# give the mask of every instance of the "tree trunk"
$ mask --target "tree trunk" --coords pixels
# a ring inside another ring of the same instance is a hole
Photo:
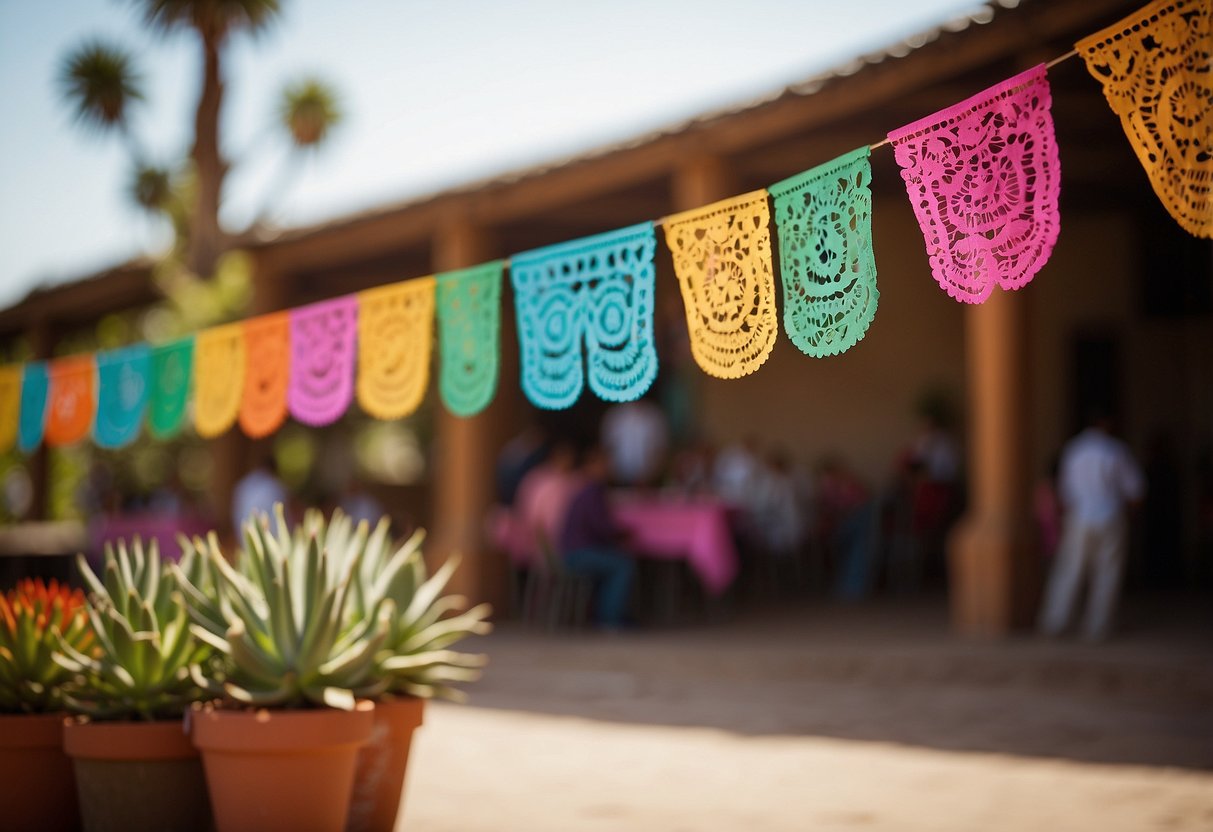
[[[195,142],[191,154],[196,174],[196,194],[189,238],[189,266],[194,273],[203,279],[212,278],[217,261],[225,247],[224,235],[219,223],[220,196],[227,166],[220,154],[219,135],[220,112],[223,92],[223,83],[220,64],[221,38],[203,33],[204,68],[203,85],[196,113]]]

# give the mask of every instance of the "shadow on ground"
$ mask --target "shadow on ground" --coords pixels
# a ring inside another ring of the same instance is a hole
[[[709,727],[744,735],[817,736],[964,751],[1094,762],[1213,770],[1213,615],[1208,597],[1138,601],[1124,610],[1122,634],[1108,643],[1092,645],[1024,637],[989,643],[967,641],[950,635],[943,602],[884,602],[845,608],[813,600],[774,609],[741,609],[724,621],[611,636],[591,633],[545,633],[507,622],[478,646],[491,656],[484,680],[472,687],[472,707],[518,710],[638,724]]]

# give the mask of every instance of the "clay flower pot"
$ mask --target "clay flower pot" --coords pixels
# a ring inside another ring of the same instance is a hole
[[[193,742],[202,754],[217,832],[259,832],[270,829],[291,829],[342,832],[347,817],[358,749],[370,739],[374,725],[374,704],[362,701],[354,711],[323,708],[308,710],[260,710],[255,712],[204,708],[191,713]]]
[[[374,730],[370,741],[359,751],[356,776],[346,828],[348,832],[393,832],[403,804],[403,790],[413,732],[423,723],[424,699],[408,697],[376,702]]]
[[[0,715],[0,822],[4,829],[16,832],[75,829],[79,827],[75,782],[71,762],[63,750],[63,714],[38,714],[34,715]]]
[[[89,832],[122,832],[126,830],[179,830],[183,832],[203,832],[210,828],[210,813],[201,761],[180,720],[154,722],[101,722],[69,721],[64,728],[64,749],[73,760],[84,831]]]

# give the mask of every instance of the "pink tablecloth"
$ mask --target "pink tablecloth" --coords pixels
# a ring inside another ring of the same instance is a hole
[[[710,593],[717,595],[723,593],[735,578],[738,570],[738,557],[728,522],[729,509],[726,504],[709,500],[682,501],[619,499],[613,505],[617,519],[632,534],[628,546],[644,556],[674,559],[685,558]]]
[[[135,514],[98,517],[89,526],[89,560],[100,562],[105,542],[123,539],[129,542],[138,535],[146,545],[153,539],[157,541],[162,557],[176,560],[181,554],[177,541],[177,534],[184,534],[188,537],[205,536],[211,527],[205,520],[195,515],[151,514]]]
[[[617,519],[630,533],[629,548],[640,556],[664,559],[685,559],[696,573],[705,589],[714,596],[723,593],[735,578],[738,570],[738,557],[728,523],[729,508],[726,504],[709,500],[679,501],[630,497],[615,498],[613,506]],[[490,516],[488,533],[498,547],[505,551],[518,566],[532,564],[537,556],[533,550],[533,536],[527,535],[516,515],[507,509],[499,508]]]

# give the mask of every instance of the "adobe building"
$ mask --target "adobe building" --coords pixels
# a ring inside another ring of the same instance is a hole
[[[835,451],[877,481],[915,430],[915,403],[929,390],[951,391],[963,404],[968,510],[950,541],[950,603],[958,632],[995,635],[1030,621],[1040,578],[1029,503],[1030,488],[1092,403],[1110,405],[1140,459],[1154,442],[1171,441],[1181,462],[1182,551],[1193,569],[1200,568],[1202,465],[1213,444],[1213,246],[1184,232],[1161,208],[1098,84],[1075,57],[1049,71],[1062,174],[1060,238],[1049,262],[1028,287],[972,307],[952,301],[936,284],[890,147],[873,149],[873,233],[880,292],[879,310],[866,338],[842,356],[819,360],[802,355],[782,333],[766,366],[742,380],[714,380],[690,365],[697,431],[719,444],[753,435],[808,462]],[[245,243],[257,261],[252,315],[477,263],[663,216],[766,186],[833,158],[1071,50],[1075,41],[1140,8],[1138,0],[1003,0],[975,13],[754,101],[570,159]],[[433,380],[427,402],[436,425],[427,514],[431,553],[465,552],[460,589],[475,597],[500,597],[503,568],[483,534],[497,451],[534,413],[521,392],[511,292],[503,291],[502,365],[498,394],[489,409],[469,420],[444,411]],[[25,334],[39,355],[50,355],[59,336],[110,312],[154,300],[146,264],[133,263],[66,285],[40,290],[0,314],[0,339]],[[659,356],[664,369],[679,364],[670,322],[682,312],[665,242],[657,251],[659,304]],[[219,464],[214,491],[223,496],[247,463],[247,439],[232,434],[214,442]]]

